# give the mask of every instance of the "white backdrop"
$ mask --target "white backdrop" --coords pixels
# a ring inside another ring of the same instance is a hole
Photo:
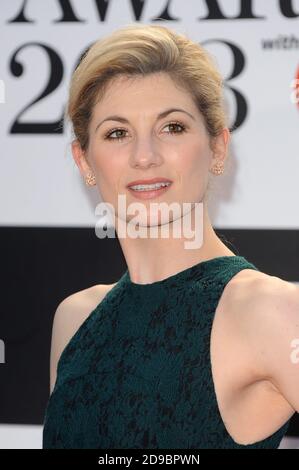
[[[299,18],[284,18],[276,0],[252,2],[253,13],[265,19],[203,20],[208,11],[206,2],[197,0],[181,1],[170,1],[168,13],[178,21],[160,21],[165,25],[187,34],[196,41],[214,40],[205,46],[214,55],[225,78],[231,74],[234,63],[231,48],[223,42],[227,41],[238,48],[245,61],[243,70],[227,83],[226,94],[232,125],[236,114],[236,101],[231,86],[242,95],[247,104],[247,115],[242,125],[232,134],[230,169],[225,176],[218,177],[210,208],[214,224],[221,227],[280,228],[299,228],[298,201],[299,197],[298,180],[299,169],[298,142],[299,109],[291,95],[295,91],[290,87],[298,69]],[[24,2],[19,0],[1,0],[1,34],[0,77],[5,83],[5,103],[0,105],[1,172],[0,177],[0,212],[2,225],[93,226],[95,222],[94,208],[100,197],[94,188],[87,192],[70,152],[71,136],[67,128],[63,134],[10,134],[9,130],[20,112],[43,92],[51,74],[48,54],[39,46],[27,43],[41,43],[52,49],[62,61],[63,77],[52,92],[27,109],[18,120],[23,123],[56,121],[61,118],[66,101],[70,76],[81,53],[92,42],[124,24],[135,21],[131,1],[113,0],[107,2],[105,21],[101,21],[93,0],[74,0],[70,2],[76,16],[86,22],[54,23],[62,14],[60,3],[54,0],[28,0],[24,8],[26,18],[33,23],[6,23],[16,17]],[[161,15],[167,2],[160,0],[145,1],[141,23],[151,23],[153,18]],[[241,1],[235,0],[217,2],[226,16],[233,17],[239,14]],[[15,57],[23,71],[18,77],[10,70],[10,63],[16,51],[22,47]],[[281,48],[282,36],[289,40],[290,48]],[[299,1],[292,1],[293,9],[299,13]]]

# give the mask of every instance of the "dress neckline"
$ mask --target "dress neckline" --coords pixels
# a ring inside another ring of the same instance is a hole
[[[127,269],[122,277],[122,281],[125,286],[128,286],[136,291],[146,291],[158,288],[163,288],[171,286],[181,286],[191,280],[198,280],[210,273],[215,274],[223,269],[228,264],[232,264],[244,262],[245,258],[243,256],[235,255],[225,255],[203,260],[168,277],[154,282],[142,284],[133,282]]]

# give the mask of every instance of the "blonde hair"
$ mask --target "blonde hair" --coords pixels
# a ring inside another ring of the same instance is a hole
[[[166,72],[178,86],[190,92],[198,109],[204,117],[205,126],[210,137],[216,137],[227,124],[227,116],[224,108],[223,97],[223,81],[212,56],[200,45],[194,42],[184,35],[163,26],[153,25],[143,25],[132,23],[114,31],[110,35],[96,41],[83,55],[71,78],[68,103],[66,109],[65,118],[69,117],[73,127],[74,137],[78,140],[83,151],[87,150],[89,143],[89,136],[88,131],[94,105],[104,94],[107,86],[112,79],[120,75],[129,77],[136,76],[143,76],[158,72]]]

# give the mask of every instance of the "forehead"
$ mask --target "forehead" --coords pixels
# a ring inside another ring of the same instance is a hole
[[[174,107],[180,104],[188,107],[189,110],[196,114],[197,108],[193,99],[189,92],[179,87],[166,72],[160,72],[143,76],[118,76],[110,80],[101,99],[95,105],[95,114],[106,112],[109,107],[109,112],[112,110],[130,110],[134,111],[134,108],[139,109],[142,103],[142,109],[155,110],[160,110],[164,107],[170,106]]]

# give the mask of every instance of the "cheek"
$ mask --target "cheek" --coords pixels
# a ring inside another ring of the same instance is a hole
[[[209,155],[208,150],[205,145],[200,143],[196,142],[183,151],[183,158],[180,158],[180,165],[182,172],[186,173],[190,173],[191,178],[196,175],[197,179],[199,174],[203,174],[206,170],[208,166],[209,159]]]
[[[118,185],[118,181],[124,173],[124,170],[122,160],[119,156],[119,154],[113,153],[113,150],[109,151],[109,149],[98,148],[94,145],[92,154],[93,156],[92,160],[94,163],[95,170],[98,176],[98,180],[103,187],[113,188]]]

